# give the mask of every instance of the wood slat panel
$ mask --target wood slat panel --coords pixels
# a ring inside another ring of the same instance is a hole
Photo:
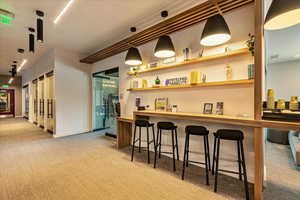
[[[179,14],[162,22],[157,24],[142,31],[134,35],[116,43],[93,54],[79,61],[84,63],[91,64],[120,53],[125,51],[129,49],[132,45],[137,46],[145,44],[151,41],[156,39],[162,35],[166,34],[170,34],[201,22],[214,15],[218,14],[220,9],[221,13],[225,13],[237,8],[247,5],[254,2],[254,0],[210,0],[201,4]]]

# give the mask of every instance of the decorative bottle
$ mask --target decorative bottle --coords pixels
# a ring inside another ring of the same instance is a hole
[[[267,108],[270,109],[274,109],[275,107],[274,92],[274,90],[272,89],[268,89],[267,96]]]

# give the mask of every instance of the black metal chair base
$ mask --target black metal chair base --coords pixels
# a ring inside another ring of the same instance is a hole
[[[135,146],[136,142],[140,142],[139,143],[138,149],[140,153],[142,148],[141,143],[142,142],[141,137],[141,129],[142,127],[146,128],[147,132],[147,147],[144,148],[147,148],[148,160],[148,164],[150,164],[150,152],[149,147],[152,142],[154,145],[154,150],[155,148],[155,137],[154,128],[154,124],[150,124],[150,123],[146,121],[142,121],[142,125],[141,126],[136,122],[134,130],[134,135],[132,145],[132,150],[131,161],[133,161],[134,154],[135,148]],[[153,136],[153,140],[150,141],[149,138],[149,127],[153,128],[152,129]],[[139,137],[137,140],[136,137],[137,127],[139,127]],[[147,125],[144,125],[145,124]]]
[[[225,140],[232,140],[237,142],[237,153],[238,159],[237,161],[239,170],[238,172],[229,170],[219,169],[220,148],[220,143],[222,139],[224,139],[217,135],[215,135],[214,142],[213,159],[212,174],[215,175],[215,179],[214,192],[217,192],[218,181],[218,177],[219,171],[221,171],[227,173],[238,174],[241,181],[243,180],[245,189],[246,199],[249,200],[249,191],[248,184],[246,167],[245,160],[243,144],[243,137],[236,139],[232,139],[234,138],[227,139],[225,138]]]
[[[206,177],[206,184],[209,185],[209,171],[211,170],[210,159],[209,146],[208,135],[208,131],[203,127],[194,127],[196,131],[196,132],[199,131],[199,134],[190,134],[188,130],[189,130],[187,126],[186,130],[186,134],[184,151],[184,155],[182,173],[182,180],[184,180],[185,172],[185,168],[188,167],[189,163],[203,164],[205,165]],[[203,162],[193,161],[189,160],[189,152],[190,154],[189,147],[189,143],[190,135],[203,136],[204,140],[204,148],[205,160],[204,164]],[[198,129],[199,129],[201,130],[197,130]],[[203,131],[204,130],[206,131]]]
[[[157,141],[155,148],[154,169],[155,167],[156,169],[157,159],[157,150],[158,152],[158,157],[161,158],[161,154],[172,154],[173,156],[173,171],[176,171],[176,158],[175,158],[176,156],[178,161],[179,159],[178,141],[177,132],[177,128],[175,125],[174,128],[175,129],[171,129],[172,145],[172,152],[162,152],[161,150],[161,146],[162,130],[165,130],[158,127],[157,132],[157,137],[156,141]],[[176,153],[175,151],[176,149]]]

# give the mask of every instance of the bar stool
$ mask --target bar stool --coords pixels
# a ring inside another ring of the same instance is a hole
[[[141,152],[141,128],[146,128],[147,130],[147,147],[148,159],[148,163],[150,163],[150,155],[149,146],[153,141],[154,147],[155,150],[155,141],[154,124],[152,123],[150,123],[146,120],[136,120],[135,122],[134,135],[133,139],[132,150],[131,161],[133,161],[133,159],[135,148],[135,143],[139,141],[139,152]],[[149,141],[149,127],[152,127],[153,136],[153,140]],[[136,132],[137,126],[139,129],[139,137],[140,138],[136,139]]]
[[[214,133],[215,139],[214,137],[214,142],[213,163],[212,172],[213,176],[215,173],[215,182],[214,191],[217,192],[218,171],[222,171],[228,173],[239,174],[239,179],[242,180],[242,174],[244,177],[244,185],[245,189],[246,197],[247,200],[249,199],[249,192],[248,185],[246,168],[244,152],[243,143],[244,135],[242,131],[236,130],[225,129],[221,129]],[[219,162],[220,148],[220,144],[221,140],[225,140],[236,141],[237,143],[237,151],[239,172],[232,171],[228,170],[219,169]]]
[[[177,126],[176,126],[171,122],[158,122],[157,125],[157,136],[155,150],[154,168],[156,168],[157,154],[157,148],[159,148],[159,158],[161,157],[161,153],[168,154],[173,154],[173,170],[176,171],[175,150],[176,148],[177,160],[179,160],[178,140],[177,133]],[[172,141],[172,152],[161,152],[161,146],[162,134],[162,130],[171,131]]]
[[[182,180],[184,180],[185,171],[185,167],[189,167],[188,166],[189,161],[191,163],[203,164],[205,165],[206,175],[206,184],[209,185],[209,170],[211,169],[210,166],[210,160],[209,145],[208,138],[209,132],[205,127],[201,126],[187,126],[185,130],[186,134],[185,144],[184,153],[183,165],[182,172]],[[205,159],[205,163],[201,162],[191,161],[189,159],[189,140],[191,135],[198,136],[203,136],[204,140],[204,147]]]

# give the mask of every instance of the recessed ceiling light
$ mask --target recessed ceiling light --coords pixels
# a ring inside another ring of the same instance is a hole
[[[74,1],[75,0],[70,0],[60,13],[56,18],[54,21],[54,24],[57,24],[60,19],[68,9]]]
[[[11,84],[13,82],[14,78],[12,77],[11,77],[8,82],[8,84]]]
[[[17,72],[21,71],[21,70],[27,62],[27,60],[25,58],[17,70]]]

